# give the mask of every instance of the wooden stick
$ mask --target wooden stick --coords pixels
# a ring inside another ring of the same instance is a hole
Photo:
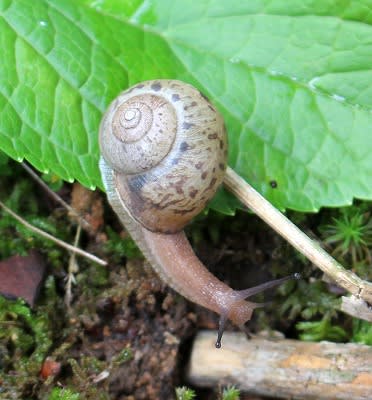
[[[371,307],[365,302],[361,299],[353,295],[349,296],[342,296],[341,300],[342,300],[340,308],[342,311],[354,317],[358,318],[363,319],[369,322],[372,322],[372,311]]]
[[[225,186],[235,195],[239,198],[239,200],[253,211],[285,239],[319,268],[328,275],[340,286],[359,298],[361,298],[372,304],[372,283],[363,280],[351,271],[346,269],[334,259],[316,242],[311,239],[262,196],[242,178],[228,166],[224,181]]]
[[[243,333],[225,332],[223,349],[214,349],[215,332],[203,331],[198,334],[194,342],[188,372],[188,379],[194,385],[204,387],[216,387],[220,384],[225,385],[234,384],[244,392],[259,395],[272,396],[276,398],[316,399],[321,400],[372,400],[372,347],[358,344],[345,344],[326,342],[315,343],[281,339],[276,341],[255,338],[249,341]]]

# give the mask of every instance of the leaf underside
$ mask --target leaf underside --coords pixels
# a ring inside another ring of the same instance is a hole
[[[370,135],[372,120],[372,2],[368,0],[353,2],[322,0],[233,1],[184,1],[54,0],[0,0],[0,47],[3,51],[0,72],[0,149],[16,160],[25,159],[41,171],[51,171],[69,182],[75,179],[91,188],[102,185],[98,169],[99,154],[97,136],[100,119],[111,100],[123,89],[145,79],[170,78],[185,80],[195,85],[211,99],[224,116],[229,136],[229,164],[277,207],[313,212],[324,206],[340,206],[350,204],[354,198],[372,199],[372,142]],[[225,213],[233,213],[236,204],[226,193],[220,192],[212,206]]]

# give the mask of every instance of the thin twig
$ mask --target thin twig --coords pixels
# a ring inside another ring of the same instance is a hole
[[[0,325],[11,326],[20,326],[21,324],[20,322],[12,321],[1,321],[0,319]]]
[[[238,197],[240,201],[252,210],[294,247],[304,255],[319,268],[333,279],[339,285],[357,297],[361,298],[372,304],[372,283],[363,280],[349,270],[347,270],[327,253],[319,244],[311,239],[262,196],[242,178],[229,167],[225,176],[224,183],[229,190]]]
[[[52,241],[58,245],[68,250],[84,257],[88,259],[101,265],[106,266],[107,262],[87,252],[69,244],[61,240],[56,238],[50,234],[34,226],[25,220],[10,209],[4,204],[0,200],[0,207],[27,228],[43,237]]]
[[[76,259],[76,253],[71,253],[71,256],[69,260],[68,269],[68,273],[66,281],[65,290],[65,303],[67,307],[68,311],[69,310],[71,309],[72,291],[72,286],[75,282],[75,277],[74,275],[79,269]],[[76,231],[74,242],[74,246],[77,248],[81,233],[81,225],[79,224]]]
[[[69,212],[73,216],[78,219],[79,223],[83,225],[83,227],[87,229],[91,229],[91,224],[83,218],[80,214],[61,198],[58,194],[51,190],[47,184],[37,175],[33,169],[28,166],[25,162],[22,162],[21,165],[34,180],[47,192],[50,197],[51,197]]]

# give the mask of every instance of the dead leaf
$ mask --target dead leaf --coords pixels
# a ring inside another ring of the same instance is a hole
[[[45,263],[40,254],[37,251],[33,250],[26,256],[22,256],[16,255],[11,257],[4,261],[0,262],[0,294],[11,299],[22,298],[32,307],[34,304],[38,294],[44,275],[46,267]]]

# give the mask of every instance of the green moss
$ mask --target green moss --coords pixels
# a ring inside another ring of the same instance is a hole
[[[61,325],[61,319],[58,305],[59,301],[55,291],[54,282],[53,278],[49,278],[46,283],[44,294],[45,301],[33,312],[23,300],[10,301],[0,296],[0,339],[3,358],[2,368],[0,368],[0,381],[2,381],[2,388],[5,397],[8,391],[17,392],[20,398],[26,398],[26,394],[33,386],[38,384],[38,378],[42,363],[52,347],[54,340],[55,332],[58,332]],[[16,374],[8,373],[15,370]]]
[[[357,319],[353,319],[353,332],[352,341],[355,342],[364,344],[368,345],[372,345],[372,325],[370,322],[364,321]]]
[[[52,391],[48,397],[47,400],[80,400],[81,398],[79,394],[74,392],[69,389],[55,387]]]
[[[184,386],[182,387],[176,388],[176,399],[179,400],[193,400],[195,397],[195,392],[191,389],[188,388]]]
[[[229,386],[223,390],[222,396],[222,400],[239,400],[240,396],[240,391],[236,388],[233,386]]]
[[[6,177],[0,190],[0,196],[8,207],[21,216],[27,221],[33,225],[63,240],[71,241],[71,224],[66,224],[65,220],[53,215],[43,215],[43,211],[39,209],[40,199],[34,183],[30,179],[19,176],[14,172],[13,177],[16,184],[8,184]],[[0,242],[0,259],[5,259],[15,254],[22,255],[26,255],[30,249],[35,248],[40,249],[41,252],[48,254],[48,261],[54,267],[58,267],[64,263],[64,259],[66,252],[54,243],[42,237],[31,231],[4,211],[0,209],[0,235],[2,239]]]
[[[341,208],[334,212],[335,216],[331,217],[331,223],[322,224],[319,229],[324,239],[324,243],[330,246],[333,255],[340,260],[343,264],[347,264],[359,274],[366,279],[370,279],[372,276],[369,266],[372,260],[370,249],[372,245],[372,220],[369,208],[371,203],[362,202],[350,207]]]
[[[130,259],[143,257],[140,251],[133,240],[128,236],[123,238],[117,233],[108,226],[106,230],[108,236],[108,240],[104,246],[104,252],[109,255],[112,262],[118,263],[125,258]]]
[[[330,314],[332,317],[337,315],[340,302],[339,298],[334,294],[328,292],[324,282],[318,281],[307,280],[305,276],[304,279],[297,282],[289,282],[285,285],[282,285],[278,290],[286,299],[279,307],[280,315],[286,315],[289,319],[293,320],[298,317],[303,318],[307,320],[320,315]],[[293,292],[291,290],[295,284],[296,288]]]
[[[82,356],[78,361],[75,359],[68,359],[68,363],[70,364],[72,370],[71,385],[78,393],[85,394],[80,396],[82,400],[110,400],[109,390],[107,386],[105,386],[106,379],[110,372],[114,364],[113,361],[109,363],[101,361],[94,357],[90,356]],[[94,378],[96,384],[92,384],[92,379]],[[99,381],[102,384],[98,385]]]
[[[112,360],[112,364],[115,365],[120,365],[129,361],[133,358],[133,353],[131,349],[129,348],[125,348],[115,356]]]
[[[219,393],[219,397],[218,398],[222,400],[239,400],[240,396],[240,391],[236,388],[234,386],[230,386],[226,388],[225,388]],[[181,387],[179,387],[175,389],[176,395],[176,399],[179,400],[191,400],[196,399],[196,395],[195,391],[185,386]]]
[[[301,340],[308,341],[316,341],[327,340],[339,342],[347,340],[349,335],[344,326],[344,318],[342,325],[337,323],[339,314],[340,300],[338,296],[329,292],[325,283],[319,280],[314,281],[310,278],[301,280],[296,283],[289,282],[278,289],[286,298],[279,307],[279,312],[282,317],[291,320],[304,319],[295,325]],[[296,289],[292,292],[293,285],[296,285]]]
[[[299,336],[301,340],[306,341],[318,341],[327,340],[337,342],[345,340],[347,338],[347,334],[343,328],[332,323],[331,318],[326,314],[321,320],[317,321],[308,321],[300,322],[296,324],[296,328],[301,332]]]
[[[84,273],[80,274],[81,280],[91,287],[97,289],[94,291],[98,294],[102,287],[103,287],[108,284],[109,273],[109,269],[104,267],[93,264],[89,267],[89,273],[85,273],[88,271],[84,271]]]

